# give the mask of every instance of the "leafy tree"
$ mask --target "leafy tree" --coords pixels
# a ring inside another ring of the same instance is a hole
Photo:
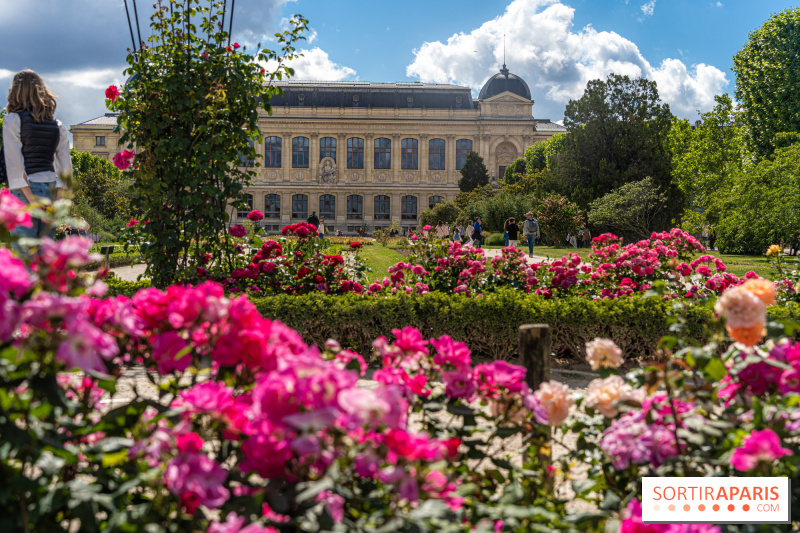
[[[596,200],[591,203],[588,218],[590,224],[604,231],[611,231],[636,241],[648,237],[655,228],[654,223],[658,215],[664,208],[667,200],[666,195],[654,184],[653,179],[649,177],[637,182],[628,183]]]
[[[774,244],[800,241],[800,155],[800,144],[795,144],[774,152],[774,160],[764,160],[731,176],[730,182],[720,193],[716,200],[719,204],[718,243],[720,250],[732,253],[763,254],[770,245]]]
[[[130,197],[122,193],[130,187],[130,180],[112,164],[106,159],[94,156],[88,153],[71,150],[71,157],[73,168],[73,176],[72,191],[76,203],[83,203],[92,208],[97,215],[105,219],[113,219],[117,217],[124,219],[131,216]],[[84,216],[93,228],[99,224],[94,223]]]
[[[693,131],[688,121],[674,118],[668,139],[668,143],[672,156],[673,179],[687,197],[692,197],[694,206],[708,210],[712,203],[714,195],[725,186],[731,174],[741,171],[749,158],[746,148],[746,132],[738,123],[739,116],[728,94],[715,96],[716,105],[711,111],[701,115],[702,126]],[[713,210],[709,214],[711,222],[715,220]]]
[[[481,216],[484,228],[491,231],[503,231],[505,221],[512,217],[519,221],[523,219],[526,212],[535,209],[539,202],[533,195],[517,195],[501,190],[499,193],[489,198],[482,199],[468,205],[464,212],[474,220],[474,216]]]
[[[243,154],[248,160],[257,158],[252,142],[261,140],[258,125],[260,107],[272,111],[266,101],[280,91],[270,82],[295,73],[284,63],[296,56],[294,45],[308,27],[308,21],[299,16],[292,17],[289,29],[275,36],[280,52],[263,49],[252,55],[231,40],[222,23],[224,12],[223,0],[189,0],[183,2],[158,3],[151,19],[151,34],[148,45],[127,56],[129,82],[116,100],[107,100],[107,106],[119,113],[118,130],[123,132],[120,143],[141,151],[135,155],[134,185],[138,194],[136,205],[149,223],[143,228],[148,243],[143,245],[141,251],[148,265],[146,273],[156,286],[162,287],[194,275],[201,254],[210,253],[212,262],[233,269],[235,253],[227,231],[230,203],[238,199],[256,170],[238,170],[237,163]],[[272,62],[277,69],[267,73],[262,65]]]
[[[464,210],[471,204],[483,199],[493,197],[498,191],[491,186],[487,184],[468,192],[461,192],[456,195],[454,202],[460,209]]]
[[[522,175],[511,184],[503,182],[500,188],[501,190],[513,195],[524,195],[539,194],[544,188],[543,186],[546,181],[549,174],[546,169],[541,171],[535,171],[532,173],[526,173]]]
[[[425,210],[420,215],[420,224],[436,226],[440,220],[448,224],[452,225],[459,217],[463,217],[464,213],[462,209],[457,206],[454,202],[440,202],[433,207]]]
[[[471,151],[467,156],[461,170],[460,170],[462,177],[459,181],[459,189],[463,192],[470,192],[481,186],[489,185],[489,174],[482,157],[476,151]]]
[[[743,123],[747,127],[755,154],[760,158],[769,157],[777,147],[776,140],[782,132],[800,132],[800,57],[797,52],[800,47],[800,8],[790,8],[772,16],[761,27],[750,34],[747,44],[733,57],[733,70],[736,74],[736,85],[735,96],[741,106]]]
[[[522,158],[518,158],[505,168],[504,175],[502,178],[504,183],[509,184],[513,184],[525,174],[526,170],[526,161]]]
[[[556,191],[566,195],[584,209],[590,202],[627,183],[638,181],[650,176],[668,197],[668,203],[657,224],[664,226],[683,209],[683,197],[679,189],[671,183],[670,153],[667,148],[667,138],[671,124],[671,114],[668,105],[660,101],[656,83],[643,78],[632,79],[611,73],[606,81],[590,80],[582,97],[567,104],[564,123],[570,132],[564,138],[564,150],[554,157],[551,165],[554,176],[553,185]]]
[[[563,133],[559,133],[541,142],[537,142],[525,149],[524,158],[526,162],[526,172],[530,174],[548,168],[553,157],[563,151],[565,145],[567,134]]]
[[[585,217],[583,212],[576,203],[569,201],[566,197],[556,194],[551,194],[544,198],[536,209],[535,213],[539,223],[542,238],[557,247],[567,246],[566,239],[568,234],[576,235],[578,231],[585,223]]]

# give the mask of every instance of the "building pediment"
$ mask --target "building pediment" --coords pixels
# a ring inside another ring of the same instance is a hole
[[[507,91],[486,99],[481,102],[484,103],[508,103],[527,104],[531,104],[531,100],[508,91]]]

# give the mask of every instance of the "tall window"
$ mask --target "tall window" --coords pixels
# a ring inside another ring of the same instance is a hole
[[[390,197],[386,195],[378,195],[374,197],[374,220],[390,220]]]
[[[347,168],[356,169],[364,169],[364,140],[360,138],[349,138],[347,141]]]
[[[391,140],[387,138],[377,138],[374,142],[374,169],[391,169]]]
[[[96,136],[96,146],[105,146],[105,136]]]
[[[444,199],[442,196],[435,195],[437,196],[430,196],[429,199],[429,208],[432,208],[439,203],[443,203]]]
[[[264,198],[264,207],[265,205],[264,214],[265,218],[273,218],[280,219],[280,195],[276,194],[267,194]]]
[[[272,136],[265,139],[265,151],[264,166],[268,168],[281,168],[281,149],[282,141],[281,137]]]
[[[417,139],[408,138],[401,140],[401,169],[418,169],[418,143]]]
[[[445,170],[445,140],[437,138],[429,140],[429,170]]]
[[[472,141],[467,139],[460,139],[456,141],[456,169],[459,170],[461,169],[465,161],[467,156],[472,150]]]
[[[308,196],[303,194],[297,194],[292,196],[292,218],[297,219],[308,219]]]
[[[413,220],[417,218],[417,197],[408,195],[410,196],[403,196],[401,199],[401,218],[404,220]]]
[[[306,137],[294,137],[292,140],[292,168],[309,168],[309,139]]]
[[[320,161],[326,157],[330,157],[336,162],[336,155],[337,139],[333,137],[324,137],[320,139]]]
[[[254,159],[250,158],[249,154],[245,153],[239,152],[240,164],[241,167],[254,167]],[[250,138],[249,144],[251,149],[254,148],[254,140]]]
[[[347,198],[347,220],[361,220],[363,217],[363,197],[359,195],[349,195]]]
[[[319,201],[319,217],[322,219],[335,219],[335,207],[336,199],[334,195],[329,194],[325,194],[320,196]]]
[[[240,207],[237,208],[237,216],[240,218],[245,218],[253,208],[253,198],[252,194],[244,194],[241,199]]]

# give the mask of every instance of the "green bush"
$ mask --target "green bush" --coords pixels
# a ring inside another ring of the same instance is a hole
[[[489,246],[501,246],[505,244],[502,233],[495,233],[490,236],[487,240],[486,244]]]
[[[131,297],[140,290],[151,287],[151,281],[146,279],[134,282],[122,280],[116,277],[112,273],[103,280],[108,286],[108,291],[105,296],[107,297],[124,296]]]

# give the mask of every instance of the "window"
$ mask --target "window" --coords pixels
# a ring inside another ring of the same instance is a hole
[[[105,136],[96,136],[96,146],[104,146],[106,145],[105,140]]]
[[[439,138],[429,140],[429,170],[445,170],[445,143],[444,139],[437,139]]]
[[[386,195],[379,195],[374,197],[374,220],[390,220],[390,197]]]
[[[444,198],[441,196],[436,195],[438,196],[430,196],[429,199],[429,208],[432,208],[439,203],[440,203],[444,202]]]
[[[253,208],[253,198],[252,194],[244,194],[241,199],[240,205],[237,208],[237,218],[245,218]],[[246,205],[241,206],[243,202]]]
[[[456,169],[459,170],[461,169],[465,161],[467,156],[472,150],[472,141],[467,139],[459,139],[456,143]]]
[[[303,194],[298,194],[292,196],[292,218],[297,219],[304,219],[304,220],[308,218],[308,196]]]
[[[320,162],[324,157],[329,157],[336,161],[336,152],[337,142],[336,138],[330,137],[324,137],[320,139]]]
[[[359,195],[349,195],[347,198],[347,220],[361,220],[363,213],[363,197]]]
[[[265,144],[265,151],[264,166],[270,168],[281,168],[281,145],[282,139],[276,136],[266,137]]]
[[[401,141],[401,169],[418,169],[418,143],[417,139],[406,138]]]
[[[264,214],[265,218],[269,219],[271,218],[280,219],[280,195],[276,194],[267,194],[264,198]]]
[[[335,205],[336,199],[334,195],[326,194],[320,196],[319,201],[319,217],[322,219],[335,219]]]
[[[239,152],[240,163],[239,167],[254,167],[254,160],[249,157],[250,154]],[[249,144],[251,149],[254,148],[254,140],[250,139]]]
[[[387,138],[379,138],[374,140],[374,169],[391,169],[391,140]]]
[[[309,139],[306,137],[294,137],[292,140],[292,168],[309,168]]]
[[[415,220],[417,217],[417,198],[414,196],[403,196],[401,199],[401,218],[404,220]]]
[[[360,138],[349,138],[347,141],[347,168],[356,169],[360,169],[364,168],[363,158],[364,160],[364,141]]]

